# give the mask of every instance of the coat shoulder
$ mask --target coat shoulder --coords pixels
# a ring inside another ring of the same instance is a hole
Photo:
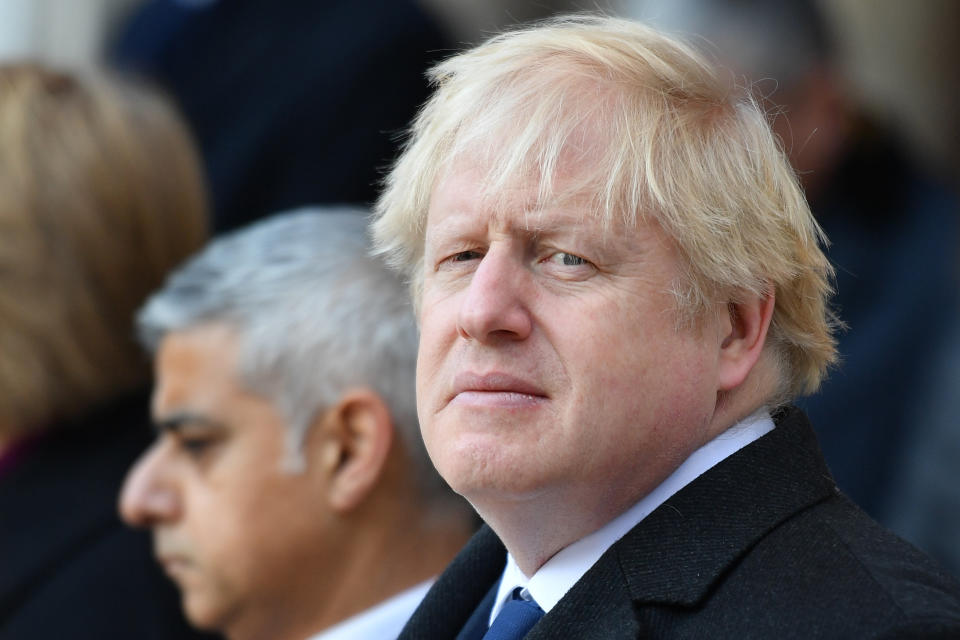
[[[703,628],[712,628],[713,637],[766,638],[837,638],[868,637],[873,638],[960,637],[960,585],[929,558],[873,521],[843,495],[839,493],[789,518],[744,553],[696,606],[655,605],[637,610],[652,637],[703,637]]]

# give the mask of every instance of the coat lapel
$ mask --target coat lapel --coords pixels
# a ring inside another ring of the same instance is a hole
[[[642,635],[622,569],[615,554],[606,553],[584,576],[530,632],[523,640],[553,640],[564,638],[583,640],[598,640],[635,639]]]
[[[819,451],[815,436],[805,416],[796,408],[787,408],[775,416],[777,428],[713,467],[658,508],[608,551],[617,554],[630,595],[634,601],[692,606],[705,597],[723,573],[769,532],[794,514],[835,494],[835,484]]]
[[[485,597],[500,578],[506,562],[506,551],[494,532],[484,525],[473,537],[434,584],[399,636],[400,639],[455,639],[468,622],[479,608],[485,603],[489,613],[492,597],[488,601]]]
[[[457,636],[455,640],[481,640],[489,628],[489,619],[498,590],[499,585],[499,581],[495,581],[491,586],[486,595],[480,603],[475,609]]]

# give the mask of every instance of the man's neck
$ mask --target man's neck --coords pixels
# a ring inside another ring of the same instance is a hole
[[[396,514],[378,512],[387,519],[373,523],[361,519],[344,523],[343,528],[325,543],[336,547],[335,558],[325,558],[323,570],[304,568],[303,579],[300,584],[291,584],[279,600],[255,611],[246,609],[220,628],[230,640],[302,640],[360,613],[440,573],[473,534],[467,511],[435,516],[424,509],[422,513],[414,506],[405,510],[400,505]],[[397,515],[404,510],[407,517],[402,522]]]
[[[599,529],[625,511],[651,490],[676,467],[678,463],[665,465],[660,473],[648,476],[649,481],[631,486],[625,482],[605,496],[598,496],[595,491],[579,491],[575,487],[548,497],[541,493],[532,500],[475,504],[478,512],[483,519],[499,537],[525,576],[531,576],[545,563],[559,551]],[[571,512],[571,505],[578,505],[577,512]]]
[[[315,606],[316,617],[309,633],[315,633],[341,622],[441,573],[473,534],[473,528],[466,510],[449,513],[431,513],[425,510],[421,515],[408,510],[405,519],[386,524],[381,522],[378,526],[358,527],[351,537],[349,558],[341,564],[343,570],[338,573],[334,587],[320,600],[325,606]]]
[[[512,555],[508,556],[508,562],[499,587],[496,602],[491,613],[491,621],[515,587],[526,588],[533,599],[548,612],[600,557],[609,548],[673,495],[714,466],[772,430],[775,426],[767,410],[761,409],[695,451],[666,479],[642,499],[599,529],[565,547],[552,557],[531,576],[522,573]]]
[[[327,570],[310,572],[322,581],[290,586],[282,601],[268,607],[261,607],[260,612],[244,611],[222,626],[222,631],[231,640],[303,640],[377,605],[385,600],[440,574],[470,537],[472,531],[467,518],[441,518],[437,521],[429,520],[392,526],[358,527],[348,543],[338,546],[337,560]]]
[[[693,453],[752,414],[761,403],[748,404],[742,398],[729,398],[718,410],[703,440],[692,443],[688,449],[648,463],[638,478],[618,478],[606,493],[598,493],[595,487],[574,477],[568,485],[549,495],[540,492],[532,499],[489,502],[479,501],[473,503],[480,515],[500,538],[525,576],[531,576],[558,552],[577,541],[598,530],[651,493],[676,471]]]
[[[352,640],[360,638],[393,638],[397,636],[434,581],[428,580],[391,597],[312,636],[307,640]]]

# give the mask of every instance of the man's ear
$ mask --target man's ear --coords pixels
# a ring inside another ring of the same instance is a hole
[[[722,319],[721,326],[719,362],[718,391],[730,391],[742,384],[758,360],[763,349],[775,306],[775,295],[772,289],[769,293],[761,297],[749,296],[742,302],[729,302],[727,318]]]
[[[369,494],[378,481],[384,469],[393,442],[393,426],[390,414],[385,402],[378,394],[370,390],[357,390],[346,393],[335,406],[323,414],[320,425],[314,426],[322,432],[320,456],[307,464],[320,464],[328,480],[327,493],[330,505],[336,512],[347,512],[358,506]]]

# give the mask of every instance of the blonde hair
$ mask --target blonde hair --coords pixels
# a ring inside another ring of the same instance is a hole
[[[829,364],[835,361],[834,318],[827,305],[833,272],[819,245],[825,240],[808,207],[795,177],[749,89],[735,86],[690,47],[639,23],[601,16],[569,16],[500,35],[435,67],[431,72],[436,91],[412,125],[409,142],[386,180],[385,190],[375,208],[374,234],[379,251],[410,276],[415,299],[419,299],[426,218],[432,190],[445,169],[460,158],[480,159],[488,168],[481,193],[491,207],[499,206],[506,187],[520,180],[539,180],[541,203],[589,192],[595,212],[607,223],[619,216],[629,225],[647,219],[657,222],[677,244],[686,272],[674,289],[682,319],[693,321],[719,302],[776,291],[775,309],[767,348],[780,373],[777,401],[816,389]],[[570,160],[579,161],[575,177],[560,173]]]
[[[206,236],[206,198],[197,156],[185,127],[167,102],[144,87],[105,76],[78,77],[30,64],[0,65],[0,361],[0,423],[20,430],[43,427],[54,420],[69,418],[120,393],[147,383],[146,359],[138,348],[133,329],[134,312],[169,270],[201,245]]]

